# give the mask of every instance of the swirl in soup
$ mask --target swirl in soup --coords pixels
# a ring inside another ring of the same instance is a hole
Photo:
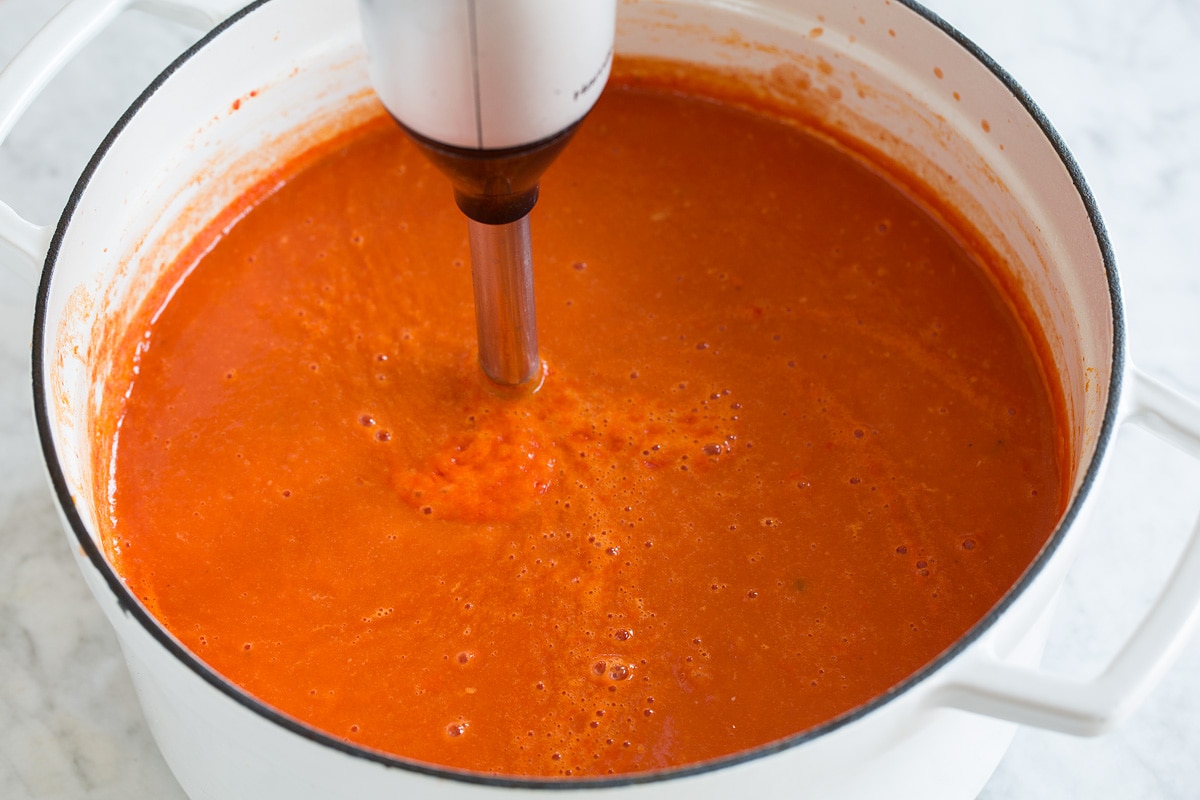
[[[545,176],[533,223],[544,376],[536,391],[503,391],[484,380],[476,363],[467,231],[445,181],[383,116],[296,162],[277,191],[253,191],[191,243],[127,335],[125,377],[102,415],[112,459],[96,469],[112,486],[107,549],[125,581],[153,614],[201,660],[268,705],[344,740],[409,759],[484,773],[525,776],[609,776],[707,761],[778,740],[838,717],[890,689],[952,645],[1011,588],[1052,531],[1065,505],[1059,397],[1047,372],[1041,333],[995,277],[1002,269],[982,243],[893,175],[827,136],[697,78],[624,64],[570,147]]]

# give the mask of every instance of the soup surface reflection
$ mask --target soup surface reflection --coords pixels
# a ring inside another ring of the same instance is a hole
[[[1044,544],[1064,506],[1058,403],[1045,380],[1037,331],[1028,330],[969,231],[950,230],[894,178],[796,122],[672,73],[620,65],[601,102],[547,176],[533,221],[544,382],[535,393],[500,391],[482,379],[476,359],[467,233],[446,182],[385,117],[302,157],[217,219],[181,256],[128,335],[101,422],[113,462],[97,465],[109,503],[108,552],[136,596],[198,657],[264,702],[345,740],[411,759],[492,774],[599,777],[704,761],[786,737],[853,709],[909,676],[954,642],[1001,598]]]

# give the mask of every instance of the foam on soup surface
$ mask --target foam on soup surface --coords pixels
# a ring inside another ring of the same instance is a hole
[[[988,611],[1036,556],[1065,507],[1058,402],[1044,375],[1039,336],[992,277],[998,269],[969,231],[948,229],[892,177],[800,124],[674,71],[619,66],[603,100],[547,176],[533,222],[544,381],[536,393],[500,391],[476,367],[467,231],[445,181],[383,117],[295,163],[278,191],[251,193],[192,243],[127,335],[125,362],[102,418],[112,457],[95,474],[113,477],[108,552],[135,595],[197,656],[259,699],[334,736],[406,758],[480,772],[530,776],[605,776],[705,761],[786,737],[860,706],[931,661]]]

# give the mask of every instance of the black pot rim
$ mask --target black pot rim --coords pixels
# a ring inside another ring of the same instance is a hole
[[[912,0],[897,1],[945,34],[982,64],[1019,101],[1053,147],[1070,176],[1089,217],[1106,272],[1113,321],[1112,364],[1106,408],[1094,453],[1081,483],[1060,524],[1030,566],[993,609],[935,659],[880,696],[825,723],[777,741],[722,758],[677,768],[598,779],[539,779],[497,776],[456,770],[385,754],[346,742],[281,713],[232,684],[182,647],[132,595],[95,544],[76,507],[52,440],[47,391],[42,382],[49,292],[63,239],[91,179],[116,139],[151,96],[166,84],[172,74],[225,31],[272,0],[256,0],[220,24],[182,54],[155,79],[113,126],[83,171],[68,200],[51,241],[37,294],[32,347],[32,368],[34,409],[39,438],[55,496],[84,555],[101,575],[124,613],[132,617],[167,651],[207,683],[242,706],[286,730],[324,747],[390,768],[474,784],[507,788],[558,790],[598,789],[664,781],[715,771],[794,748],[832,732],[869,715],[929,678],[982,636],[1040,574],[1075,521],[1098,476],[1099,469],[1114,433],[1126,355],[1126,336],[1118,274],[1108,235],[1093,197],[1076,162],[1052,125],[1020,85],[979,47],[931,11]]]

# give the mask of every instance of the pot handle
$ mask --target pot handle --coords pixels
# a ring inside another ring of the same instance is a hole
[[[74,0],[53,17],[0,72],[0,144],[4,141],[22,115],[54,76],[88,43],[126,9],[136,8],[204,30],[211,28],[240,6],[243,0]],[[23,218],[5,203],[0,202],[0,239],[25,257],[34,269],[44,261],[49,249],[54,228],[35,224]]]
[[[1200,621],[1200,519],[1158,598],[1106,668],[1095,679],[1083,680],[1007,663],[993,652],[986,652],[943,687],[934,699],[936,704],[1075,735],[1099,735],[1111,729],[1134,711],[1175,659],[1190,632]],[[1200,405],[1133,367],[1126,384],[1130,404],[1126,419],[1200,459]]]

